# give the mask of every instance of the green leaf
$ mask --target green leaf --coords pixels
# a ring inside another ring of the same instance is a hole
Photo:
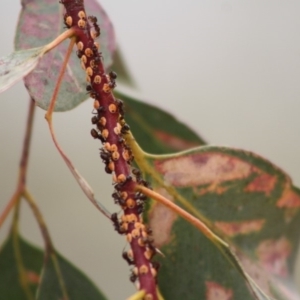
[[[149,104],[144,103],[138,100],[123,94],[119,92],[115,92],[115,95],[124,101],[125,107],[125,117],[126,121],[130,126],[132,132],[135,138],[144,150],[150,153],[162,154],[163,153],[168,153],[187,149],[205,144],[204,140],[198,136],[195,132],[186,125],[179,121],[169,113],[159,108]]]
[[[147,156],[148,165],[140,166],[149,175],[155,189],[204,222],[214,232],[230,245],[244,269],[267,295],[278,299],[291,300],[299,297],[292,287],[293,283],[292,275],[294,270],[300,235],[300,194],[299,189],[293,186],[290,178],[280,169],[265,159],[250,152],[222,147],[198,147],[192,150],[172,155],[158,156]],[[215,299],[256,299],[249,291],[244,279],[240,275],[237,268],[233,267],[221,252],[222,248],[216,246],[188,223],[160,204],[152,202],[147,217],[153,230],[155,243],[167,257],[159,259],[163,265],[159,273],[159,283],[162,293],[166,299],[210,299],[208,295],[218,294],[223,296]]]
[[[28,49],[26,50],[16,51],[9,55],[4,57],[0,58],[0,93],[4,91],[10,87],[34,69],[37,64],[39,59],[41,58],[44,53],[44,47],[37,47],[39,48]]]
[[[51,258],[45,260],[43,251],[30,244],[21,237],[17,235],[10,234],[0,250],[0,299],[11,300],[24,300],[33,299],[38,290],[38,299],[62,299],[61,289],[57,281],[58,277],[53,264],[56,261],[62,274],[62,280],[65,285],[69,300],[83,299],[94,300],[104,300],[106,299],[93,283],[80,271],[58,253],[52,254]],[[28,290],[24,289],[24,286],[27,286]]]
[[[65,30],[63,22],[63,5],[59,4],[59,0],[42,0],[38,1],[24,0],[22,6],[16,33],[15,44],[15,49],[24,49],[46,45],[54,39]],[[65,41],[44,56],[40,61],[34,71],[27,76],[24,81],[30,95],[42,109],[47,109],[49,104],[68,45],[68,41]],[[66,111],[72,109],[88,98],[85,88],[86,84],[85,72],[81,69],[80,62],[76,54],[74,49],[67,67],[56,103],[55,111]],[[96,0],[89,0],[84,2],[88,14],[90,13],[98,18],[98,23],[101,29],[100,43],[105,65],[107,69],[112,63],[113,56],[116,48],[114,31],[108,16]]]
[[[118,83],[120,82],[128,86],[132,87],[136,87],[136,84],[133,79],[124,60],[122,53],[119,47],[118,47],[115,52],[113,56],[113,65],[109,68],[117,73],[117,79]]]
[[[20,265],[20,259],[24,268],[24,274],[23,278],[29,287],[29,292],[32,300],[39,283],[41,267],[43,263],[43,252],[25,241],[20,237],[14,237],[11,233],[8,238],[2,246],[0,253],[0,299],[4,299],[8,300],[12,299],[19,300],[28,300],[27,295],[21,284]]]
[[[51,255],[44,265],[42,272],[41,280],[41,284],[38,290],[37,297],[38,300],[42,300],[63,299],[62,289],[57,270],[57,266],[62,274],[62,281],[64,285],[68,299],[73,300],[103,300],[107,299],[87,277],[79,270],[69,262],[60,255],[61,254],[56,253],[55,255]]]

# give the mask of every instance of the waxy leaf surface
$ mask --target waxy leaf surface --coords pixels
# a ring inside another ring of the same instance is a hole
[[[35,297],[38,292],[37,299],[49,300],[58,299],[63,299],[60,286],[58,283],[58,278],[57,273],[53,265],[52,257],[45,260],[43,251],[30,244],[21,237],[17,235],[10,234],[6,241],[2,246],[0,252],[0,299],[10,300],[8,299],[21,300],[36,299]],[[74,300],[78,299],[99,300],[104,300],[106,299],[93,283],[80,271],[69,262],[56,252],[55,255],[59,268],[62,274],[62,280],[65,286],[70,299]],[[27,288],[27,293],[24,287],[24,283]],[[22,279],[23,285],[20,283]]]
[[[7,299],[26,300],[28,299],[27,294],[31,295],[33,299],[40,281],[40,272],[43,262],[43,252],[35,247],[31,245],[18,236],[14,236],[10,234],[8,238],[2,246],[0,252],[0,299]],[[20,264],[22,264],[24,269],[24,274],[23,278],[27,285],[29,290],[26,294],[21,284],[20,277],[21,279],[20,270]],[[18,256],[18,249],[20,254]]]
[[[56,0],[42,0],[38,1],[22,0],[22,8],[16,33],[15,44],[15,49],[26,49],[45,45],[53,40],[66,29],[63,20],[64,7]],[[46,54],[40,61],[35,70],[25,77],[25,84],[31,96],[41,108],[47,109],[49,104],[68,45],[69,41],[65,41],[54,49]],[[66,111],[75,107],[88,98],[85,88],[86,84],[85,74],[80,65],[80,61],[76,55],[75,47],[66,70],[57,100],[55,108],[56,111]],[[111,23],[105,12],[96,0],[85,0],[85,6],[87,14],[91,14],[96,16],[101,30],[101,34],[99,40],[104,61],[105,66],[108,68],[112,63],[112,58],[116,48],[114,31]]]
[[[38,300],[42,300],[63,299],[62,289],[59,281],[59,277],[57,271],[57,264],[59,267],[60,271],[62,275],[62,280],[67,294],[69,299],[76,300],[80,300],[84,299],[89,300],[105,300],[107,299],[87,277],[79,270],[69,262],[56,252],[55,257],[52,256],[46,261],[42,271],[41,280],[40,286],[38,290],[37,297]]]
[[[9,55],[4,57],[0,57],[0,93],[11,87],[15,83],[20,80],[35,68],[38,63],[39,59],[41,58],[44,53],[44,47],[35,48],[24,50],[16,51]]]
[[[118,92],[114,92],[117,97],[124,101],[125,109],[125,117],[126,121],[130,126],[132,132],[135,138],[144,150],[150,153],[160,154],[180,151],[205,144],[205,141],[201,138],[191,129],[186,125],[179,121],[169,113],[155,106],[142,102]]]
[[[294,300],[300,297],[292,283],[298,244],[300,236],[300,190],[293,186],[290,178],[281,170],[265,159],[250,152],[222,147],[202,147],[173,155],[151,156],[147,158],[148,165],[144,165],[143,171],[151,175],[153,188],[204,222],[209,228],[230,245],[244,269],[263,292],[275,299]],[[239,272],[225,258],[218,248],[198,231],[163,205],[153,202],[146,215],[154,233],[154,241],[167,257],[158,259],[164,264],[159,273],[159,284],[162,292],[166,299],[206,299],[211,300],[256,299],[250,292]]]

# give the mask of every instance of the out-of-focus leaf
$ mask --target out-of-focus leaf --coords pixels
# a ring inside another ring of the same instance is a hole
[[[49,257],[44,266],[42,272],[41,279],[41,283],[37,293],[37,300],[44,300],[63,299],[62,290],[58,278],[57,271],[55,263],[57,263],[62,274],[63,282],[65,286],[68,297],[68,299],[73,300],[105,300],[107,299],[87,277],[79,270],[69,262],[60,255],[56,253],[55,257]]]
[[[7,300],[27,300],[29,299],[20,281],[22,279],[29,288],[29,293],[33,299],[38,290],[38,299],[48,300],[59,299],[63,299],[59,285],[57,285],[57,275],[53,267],[53,260],[50,258],[44,261],[44,252],[27,242],[21,237],[10,234],[8,238],[1,248],[0,253],[0,299]],[[80,271],[60,255],[56,252],[57,261],[60,269],[63,275],[63,280],[70,300],[82,299],[95,300],[104,300],[106,299],[93,283]],[[20,275],[20,267],[22,264],[24,272],[23,278]]]
[[[0,58],[0,93],[6,90],[33,70],[38,63],[38,61],[44,53],[44,47],[39,47],[37,48],[33,48],[25,50],[16,51],[7,56]]]
[[[43,252],[25,241],[21,238],[17,236],[15,241],[13,237],[11,234],[2,246],[0,252],[0,299],[5,300],[13,299],[20,300],[26,300],[28,299],[22,286],[20,280],[20,275],[18,267],[18,257],[16,254],[16,246],[18,243],[20,249],[21,257],[25,270],[25,276],[24,280],[27,281],[32,296],[34,295],[38,286],[40,279],[40,272],[43,261]]]
[[[300,235],[300,190],[293,186],[290,178],[281,170],[265,159],[250,152],[222,147],[201,147],[192,150],[172,155],[158,156],[148,156],[147,161],[149,166],[142,170],[148,173],[152,172],[152,185],[161,193],[200,219],[219,236],[229,243],[244,269],[267,295],[276,299],[292,300],[300,298],[292,284],[292,278]],[[159,273],[159,286],[166,299],[255,299],[236,269],[232,267],[216,247],[199,232],[161,204],[152,203],[147,216],[154,233],[155,244],[165,253],[166,258],[159,258],[163,265]]]
[[[63,5],[59,4],[59,0],[42,0],[38,1],[22,0],[22,7],[16,33],[15,44],[15,49],[25,49],[48,44],[64,31],[63,14]],[[65,41],[44,56],[40,61],[34,71],[25,77],[25,84],[31,96],[41,108],[47,109],[49,104],[68,45],[68,41]],[[77,57],[74,49],[68,64],[63,80],[57,100],[55,108],[56,111],[66,111],[75,107],[88,98],[85,88],[86,86],[85,72],[81,69],[80,62]],[[112,58],[116,48],[114,31],[108,16],[96,0],[85,0],[86,13],[94,15],[98,18],[98,23],[101,29],[100,44],[105,66],[108,68],[112,63]]]
[[[124,60],[122,53],[119,47],[118,47],[115,52],[113,56],[113,63],[111,67],[110,68],[117,73],[117,79],[118,83],[120,82],[128,86],[132,87],[136,87],[136,84],[133,79]]]
[[[168,153],[187,149],[205,144],[204,140],[186,125],[179,121],[169,113],[155,106],[138,101],[138,100],[115,91],[115,95],[124,101],[125,107],[125,117],[126,121],[130,126],[132,132],[135,138],[144,150],[150,153],[162,154],[163,153]]]

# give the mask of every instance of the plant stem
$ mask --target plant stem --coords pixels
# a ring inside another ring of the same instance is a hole
[[[64,298],[62,299],[67,300],[70,298],[68,296],[66,287],[61,270],[59,264],[53,243],[50,236],[49,231],[47,227],[41,212],[36,204],[35,200],[34,199],[28,190],[25,187],[23,194],[31,209],[39,226],[45,245],[45,259],[44,264],[45,266],[48,262],[50,258],[51,259],[54,265],[54,266],[62,293]]]
[[[68,38],[73,37],[75,34],[75,30],[72,28],[69,29],[61,34],[54,40],[45,46],[44,51],[46,53],[48,52],[57,46],[62,42]]]
[[[24,197],[28,203],[35,217],[40,228],[40,229],[45,245],[46,252],[50,254],[50,253],[54,252],[54,248],[49,232],[43,217],[34,199],[28,190],[25,187],[23,194]]]
[[[185,210],[180,207],[171,201],[160,194],[143,186],[139,185],[136,188],[136,189],[149,197],[161,203],[165,206],[169,208],[177,214],[179,215],[190,223],[197,228],[210,240],[214,243],[218,243],[224,245],[222,246],[228,247],[228,244],[226,243],[216,235],[202,222],[198,219],[193,216]]]
[[[132,176],[131,164],[133,157],[131,149],[123,139],[128,133],[129,127],[125,122],[124,118],[123,103],[115,98],[112,92],[115,85],[115,80],[117,76],[114,72],[106,73],[103,63],[101,52],[99,54],[99,44],[93,40],[100,35],[100,29],[94,16],[86,16],[84,5],[84,1],[68,0],[61,1],[66,9],[65,18],[70,18],[73,22],[69,25],[76,30],[78,54],[81,60],[81,64],[86,73],[87,87],[91,97],[95,99],[94,103],[95,115],[92,119],[92,122],[98,129],[92,129],[91,133],[94,138],[100,140],[103,144],[103,148],[100,149],[100,155],[105,165],[105,171],[110,174],[113,174],[113,180],[115,184],[115,191],[113,195],[115,202],[121,206],[123,213],[120,219],[117,213],[113,214],[111,218],[116,231],[120,234],[126,235],[127,240],[131,247],[130,251],[123,253],[123,256],[129,264],[134,265],[130,278],[132,282],[139,281],[138,289],[145,291],[144,300],[158,300],[158,296],[156,282],[156,277],[157,271],[150,261],[156,252],[150,232],[143,223],[141,214],[143,210],[145,197],[140,193],[135,193],[135,186],[138,180],[142,180],[139,175]]]
[[[144,297],[146,293],[144,290],[141,290],[137,292],[133,295],[126,299],[129,300],[142,300]]]
[[[29,107],[26,126],[25,134],[23,142],[23,146],[22,153],[19,165],[19,173],[17,186],[15,191],[13,195],[2,212],[0,216],[0,228],[11,210],[16,204],[18,200],[21,196],[24,190],[26,183],[26,177],[28,164],[30,147],[34,117],[35,109],[35,104],[34,100],[30,99],[29,102]]]
[[[34,298],[30,289],[29,283],[26,274],[26,270],[23,262],[22,257],[19,241],[19,229],[18,231],[19,218],[20,198],[18,198],[18,200],[15,205],[14,208],[15,208],[14,213],[12,227],[12,238],[14,254],[16,262],[20,284],[26,296],[26,299],[31,300],[35,299]]]
[[[48,123],[51,136],[54,143],[57,149],[81,188],[85,194],[89,199],[101,213],[110,219],[111,215],[109,211],[100,203],[95,199],[94,194],[91,188],[83,177],[79,173],[76,169],[71,161],[64,152],[60,146],[56,138],[53,127],[52,118],[53,112],[55,105],[60,86],[62,82],[63,76],[65,71],[77,37],[74,36],[71,41],[68,48],[63,64],[58,77],[52,97],[45,117]],[[74,32],[73,28],[71,32]]]
[[[65,57],[59,74],[54,90],[52,97],[50,101],[50,105],[49,106],[46,114],[45,117],[49,124],[51,124],[52,119],[52,115],[57,97],[66,68],[71,54],[76,40],[76,37],[73,37],[71,40]]]

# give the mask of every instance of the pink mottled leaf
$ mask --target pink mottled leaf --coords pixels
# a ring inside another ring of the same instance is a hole
[[[222,147],[207,146],[172,155],[158,156],[149,156],[147,160],[149,165],[144,170],[149,176],[153,186],[158,192],[199,218],[214,232],[229,244],[249,278],[251,290],[241,275],[238,264],[234,265],[235,258],[214,244],[167,208],[158,203],[152,203],[147,215],[152,229],[156,245],[167,255],[159,259],[164,266],[160,271],[160,288],[166,299],[195,299],[195,294],[201,299],[227,300],[240,299],[267,299],[294,300],[300,298],[293,283],[293,277],[300,236],[300,190],[294,186],[289,176],[266,159],[250,152]]]
[[[58,0],[42,0],[38,1],[26,0],[22,0],[22,8],[16,32],[15,43],[15,49],[26,49],[45,45],[53,40],[65,30],[63,20],[63,7]],[[25,84],[31,97],[36,101],[37,105],[47,110],[60,68],[68,46],[68,41],[66,41],[45,55],[40,61],[34,71],[24,78]],[[85,74],[82,70],[74,49],[67,67],[57,100],[55,108],[56,111],[66,111],[75,107],[88,98],[85,88],[86,85]],[[101,31],[100,42],[105,66],[108,67],[112,64],[113,56],[116,48],[115,37],[113,27],[106,13],[96,0],[86,0],[85,5],[87,13],[97,16]]]

